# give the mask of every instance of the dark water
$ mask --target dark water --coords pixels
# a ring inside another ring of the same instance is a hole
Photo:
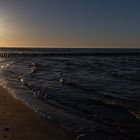
[[[16,97],[24,101],[29,105],[44,118],[60,125],[69,131],[80,140],[104,140],[102,139],[111,140],[125,140],[140,139],[140,56],[123,56],[108,56],[76,57],[54,57],[22,58],[0,59],[1,80],[3,85],[7,87]],[[33,62],[38,63],[34,70]],[[21,78],[17,79],[17,74]]]

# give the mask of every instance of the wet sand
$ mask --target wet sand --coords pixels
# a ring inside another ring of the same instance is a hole
[[[9,94],[7,90],[1,86],[0,87],[0,140],[44,140],[73,140],[74,138],[62,128],[53,124],[49,123],[45,123],[40,120],[39,116],[23,103],[17,100],[10,94]]]

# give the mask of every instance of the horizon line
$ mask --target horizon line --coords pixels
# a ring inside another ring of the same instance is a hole
[[[60,46],[62,47],[58,46],[60,47],[56,46],[0,46],[0,49],[6,49],[7,48],[8,49],[13,48],[17,49],[15,48],[20,49],[140,49],[140,47],[74,47],[70,46],[72,47],[68,47]]]

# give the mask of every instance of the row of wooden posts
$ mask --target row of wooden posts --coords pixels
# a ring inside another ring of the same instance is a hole
[[[0,52],[0,57],[5,58],[20,57],[71,57],[86,56],[113,56],[128,55],[140,55],[140,53],[76,53],[78,52],[74,53],[54,53],[56,52],[48,53],[31,53],[15,52],[8,53],[6,52]]]

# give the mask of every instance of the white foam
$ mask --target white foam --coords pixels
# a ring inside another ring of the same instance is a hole
[[[76,140],[79,140],[79,138],[85,136],[85,133],[83,133],[79,135],[76,137]]]

